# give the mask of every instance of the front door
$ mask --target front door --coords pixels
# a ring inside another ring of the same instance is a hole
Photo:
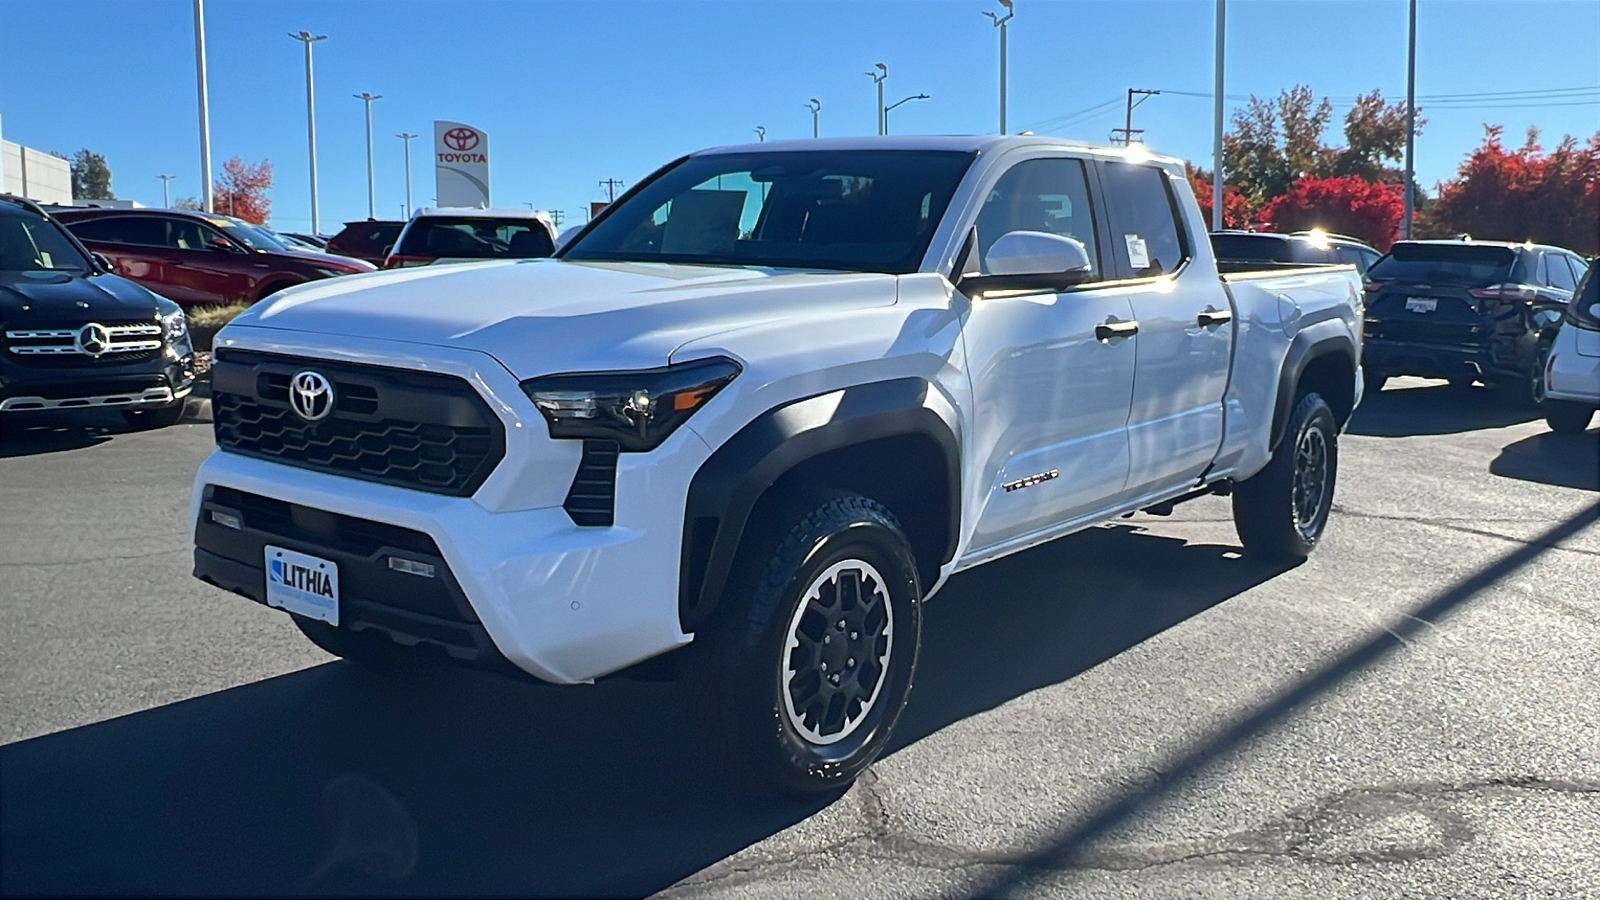
[[[162,217],[166,226],[167,262],[170,282],[198,303],[224,303],[252,300],[254,281],[268,269],[265,263],[256,263],[256,255],[213,228],[190,218]]]
[[[969,446],[969,509],[977,510],[969,554],[1042,532],[1103,508],[1123,490],[1130,461],[1126,425],[1133,386],[1136,338],[1122,330],[1113,333],[1099,326],[1133,322],[1133,310],[1125,291],[1096,287],[1104,278],[1087,166],[1073,157],[1024,160],[1005,172],[991,191],[977,221],[979,261],[998,237],[1015,230],[1042,231],[1073,237],[1084,243],[1094,268],[1089,283],[1069,291],[993,296],[974,301],[963,333],[975,398]]]
[[[1106,242],[1124,276],[1135,280],[1127,286],[1139,328],[1139,348],[1128,428],[1131,465],[1126,492],[1130,498],[1177,489],[1201,476],[1214,460],[1223,439],[1223,401],[1228,382],[1233,330],[1233,313],[1227,292],[1216,278],[1187,265],[1196,239],[1190,232],[1167,173],[1158,166],[1108,162],[1101,165],[1113,238]]]

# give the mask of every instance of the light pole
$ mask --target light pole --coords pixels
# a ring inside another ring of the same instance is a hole
[[[409,142],[418,135],[408,133],[400,133],[395,136],[402,139],[404,147],[405,193],[404,218],[410,219],[412,196],[411,191],[411,172],[409,150]]]
[[[811,113],[813,120],[813,138],[819,137],[819,116],[821,105],[819,100],[815,98],[811,98],[805,106]]]
[[[213,212],[213,195],[212,174],[209,141],[209,116],[203,9],[203,0],[194,0],[194,12],[201,162],[201,178],[202,182],[201,203],[204,211]]]
[[[753,130],[758,136],[758,142],[764,142],[765,138],[766,130],[764,126],[758,125]]]
[[[312,43],[328,39],[326,35],[313,35],[309,32],[303,31],[297,34],[289,33],[291,38],[302,41],[305,46],[305,60],[308,124],[309,175],[311,202],[311,228],[313,234],[320,234],[319,224],[314,110],[312,51]]]
[[[1415,125],[1415,70],[1416,48],[1416,19],[1417,5],[1416,0],[1410,0],[1409,7],[1406,125],[1404,201],[1400,232],[1402,238],[1409,239],[1412,234],[1412,223],[1414,212],[1414,149]]]
[[[1214,129],[1213,142],[1213,191],[1212,230],[1223,231],[1224,223],[1223,213],[1225,196],[1223,161],[1224,95],[1225,8],[1225,0],[1216,0],[1214,97],[1213,120]]]
[[[924,94],[915,95],[907,97],[885,108],[883,114],[883,134],[888,134],[888,113],[899,106],[914,100],[921,100],[930,99],[930,95]]]
[[[162,180],[163,188],[163,208],[170,208],[170,203],[168,187],[168,183],[177,176],[167,174],[156,175],[156,177]]]
[[[991,19],[1000,32],[999,93],[999,130],[1002,135],[1007,134],[1007,22],[1014,17],[1013,0],[997,0],[1006,10],[1004,17],[988,11],[983,13]]]
[[[884,103],[884,89],[883,84],[887,76],[887,66],[880,62],[875,64],[876,72],[869,71],[865,73],[874,80],[877,88],[877,133],[883,136],[886,132],[886,119]]]
[[[369,204],[369,219],[375,219],[373,158],[371,102],[380,99],[382,95],[378,95],[367,92],[352,95],[364,102],[365,110],[367,165]]]

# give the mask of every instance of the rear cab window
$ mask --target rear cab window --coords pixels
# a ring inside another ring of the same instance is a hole
[[[488,259],[548,256],[554,249],[547,228],[539,220],[526,218],[508,219],[468,216],[427,216],[413,220],[396,252],[403,255],[424,257]]]
[[[1187,228],[1181,216],[1166,172],[1159,167],[1110,161],[1102,166],[1107,207],[1113,233],[1108,245],[1124,276],[1140,278],[1174,273],[1188,261],[1192,252]]]

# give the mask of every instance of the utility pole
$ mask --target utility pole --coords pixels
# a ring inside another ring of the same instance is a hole
[[[1137,105],[1141,104],[1150,96],[1159,95],[1161,91],[1155,90],[1134,89],[1130,88],[1127,93],[1127,100],[1125,124],[1125,128],[1112,130],[1112,142],[1117,142],[1116,135],[1120,132],[1122,136],[1121,143],[1125,146],[1131,145],[1135,140],[1135,136],[1143,133],[1144,129],[1132,129],[1131,124],[1132,111]],[[1134,99],[1135,95],[1142,95],[1137,104]]]
[[[168,174],[156,175],[156,177],[162,180],[163,188],[163,208],[170,208],[170,202],[168,188],[168,183],[177,176]]]
[[[565,216],[564,211],[559,209],[554,209],[549,211],[553,223],[558,230],[563,223]]]
[[[411,188],[411,169],[409,151],[409,141],[417,137],[417,134],[400,133],[395,136],[402,139],[404,147],[405,191],[404,218],[409,219],[411,212],[412,197]]]
[[[309,32],[303,31],[297,34],[289,33],[291,38],[302,41],[305,46],[305,58],[308,125],[309,178],[311,199],[311,229],[313,234],[320,234],[319,224],[314,109],[312,50],[312,43],[328,39],[326,35],[313,35]]]
[[[914,100],[921,100],[930,99],[930,95],[924,94],[915,95],[907,97],[885,108],[883,114],[883,134],[888,134],[888,113],[899,106]]]
[[[1215,50],[1213,164],[1213,191],[1212,230],[1223,231],[1224,223],[1223,213],[1225,196],[1223,148],[1224,106],[1225,0],[1216,0]]]
[[[1410,0],[1409,6],[1406,120],[1405,176],[1403,214],[1400,225],[1400,237],[1406,239],[1412,237],[1412,225],[1414,214],[1414,158],[1415,116],[1416,112],[1415,101],[1416,21],[1417,0]]]
[[[815,98],[811,98],[805,106],[811,113],[813,120],[813,138],[817,138],[820,136],[819,125],[819,116],[821,105],[819,100]]]
[[[616,189],[623,186],[625,182],[615,179],[607,179],[599,182],[599,185],[608,189],[608,204],[614,202]]]
[[[983,15],[988,16],[1000,32],[999,114],[999,130],[1002,135],[1007,134],[1007,22],[1014,17],[1013,0],[997,0],[1007,10],[1003,17],[991,12],[984,12]]]
[[[369,205],[369,219],[375,219],[375,193],[374,184],[371,104],[373,100],[381,99],[381,95],[376,95],[369,92],[363,92],[352,96],[364,102],[365,110],[367,165]]]
[[[213,188],[210,149],[208,93],[203,10],[203,0],[194,0],[194,11],[201,162],[201,178],[202,182],[201,205],[204,211],[213,212]]]
[[[877,133],[883,136],[886,132],[886,120],[884,104],[884,89],[883,84],[887,76],[887,65],[880,62],[874,65],[878,72],[869,71],[865,73],[874,80],[877,90]]]

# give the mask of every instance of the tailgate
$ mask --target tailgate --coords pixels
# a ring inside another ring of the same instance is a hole
[[[1464,288],[1423,285],[1389,284],[1368,298],[1365,325],[1367,336],[1376,339],[1457,345],[1481,343],[1486,335],[1480,303]]]

